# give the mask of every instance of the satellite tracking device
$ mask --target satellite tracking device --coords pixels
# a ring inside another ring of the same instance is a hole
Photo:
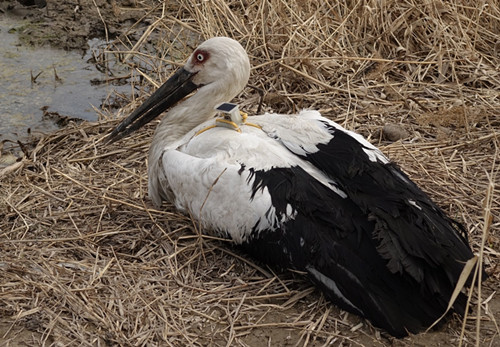
[[[239,108],[237,104],[229,103],[222,103],[215,108],[215,110],[220,112],[222,113],[225,120],[230,121],[236,124],[237,125],[239,125],[243,123],[243,118],[239,110]]]

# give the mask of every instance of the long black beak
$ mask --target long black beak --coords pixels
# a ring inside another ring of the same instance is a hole
[[[114,129],[108,136],[105,141],[106,144],[112,143],[121,139],[149,122],[190,93],[200,87],[192,82],[191,78],[196,74],[181,68],[172,76],[159,88],[140,106]]]

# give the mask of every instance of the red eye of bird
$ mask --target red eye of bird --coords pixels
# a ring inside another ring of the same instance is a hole
[[[195,52],[194,56],[196,60],[195,63],[202,63],[207,60],[209,56],[208,52],[199,50],[200,51]]]

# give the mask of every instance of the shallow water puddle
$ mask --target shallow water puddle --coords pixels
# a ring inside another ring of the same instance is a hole
[[[92,49],[103,43],[96,40],[89,42],[91,49],[83,55],[77,52],[71,52],[45,47],[32,48],[20,44],[16,30],[23,27],[24,23],[0,14],[0,142],[7,139],[14,140],[25,137],[29,127],[32,133],[50,131],[56,129],[56,125],[52,121],[42,119],[43,112],[41,108],[47,105],[50,112],[56,112],[61,115],[95,121],[97,117],[92,105],[99,109],[103,99],[118,87],[108,84],[92,85],[90,81],[94,79],[103,79],[104,75],[92,64],[87,62],[92,56]]]

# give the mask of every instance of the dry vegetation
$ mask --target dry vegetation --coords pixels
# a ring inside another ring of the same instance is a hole
[[[134,95],[126,98],[128,104],[122,111],[100,110],[100,122],[74,124],[25,146],[23,159],[0,171],[0,340],[7,344],[23,336],[24,340],[41,345],[226,346],[289,346],[464,345],[498,346],[500,300],[498,296],[500,233],[499,178],[500,94],[500,6],[498,1],[418,1],[308,1],[304,0],[208,1],[195,2],[182,0],[163,3],[138,1],[133,5],[144,11],[144,17],[95,56],[104,66],[116,57],[129,66]],[[157,87],[200,41],[215,35],[227,35],[240,41],[249,53],[253,66],[250,86],[238,98],[242,109],[255,114],[263,90],[263,110],[289,113],[304,108],[314,108],[350,129],[362,133],[389,155],[452,216],[466,225],[474,250],[479,253],[491,278],[472,294],[472,312],[464,322],[456,317],[444,323],[435,331],[395,341],[371,326],[368,322],[333,307],[298,274],[282,273],[251,261],[228,243],[201,235],[196,224],[167,205],[160,211],[154,209],[147,198],[146,155],[154,124],[131,138],[107,148],[100,143],[119,118],[138,105],[153,85]],[[391,124],[408,135],[397,142],[386,141],[382,127]],[[129,9],[116,2],[116,15]]]

